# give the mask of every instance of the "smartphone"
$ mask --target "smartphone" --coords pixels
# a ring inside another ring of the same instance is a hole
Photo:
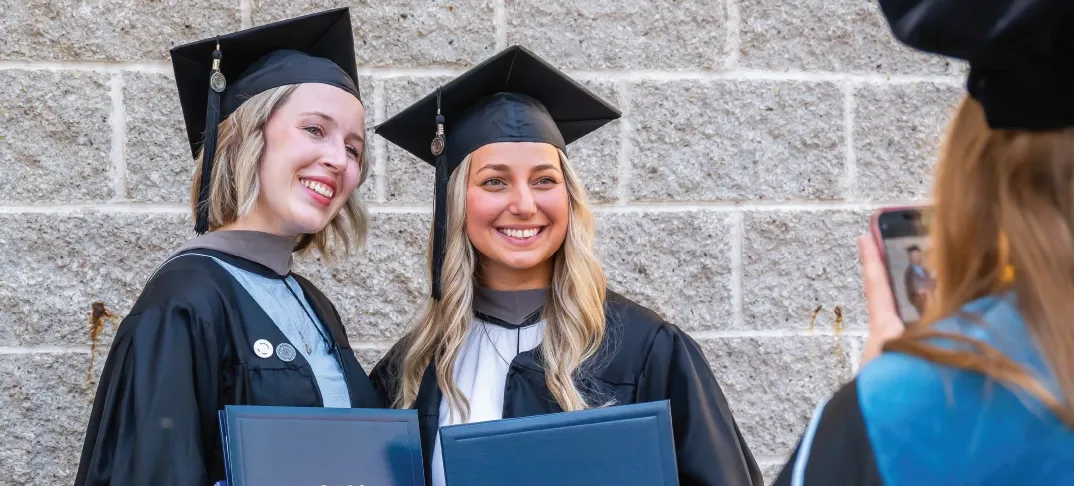
[[[918,321],[927,309],[935,288],[935,274],[928,264],[928,238],[930,206],[916,206],[883,208],[874,213],[871,223],[871,231],[882,254],[898,312],[904,323],[909,325]]]

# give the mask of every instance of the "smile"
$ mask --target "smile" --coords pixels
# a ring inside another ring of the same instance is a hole
[[[502,234],[511,238],[523,240],[529,239],[534,237],[542,232],[544,228],[542,227],[536,227],[534,228],[521,229],[509,228],[496,228],[496,230]]]
[[[333,196],[335,191],[332,187],[324,183],[309,179],[300,179],[300,183],[305,187],[326,198],[331,199]]]

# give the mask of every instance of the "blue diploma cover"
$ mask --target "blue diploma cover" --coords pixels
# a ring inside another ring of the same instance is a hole
[[[664,486],[679,485],[670,410],[667,400],[588,410],[441,427],[440,438],[447,486],[565,486],[569,485]]]
[[[301,485],[322,486],[425,486],[417,411],[411,410],[361,409],[302,407],[228,406],[219,413],[228,486],[288,486]]]

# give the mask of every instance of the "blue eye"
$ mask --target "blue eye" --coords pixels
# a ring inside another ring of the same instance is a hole
[[[480,185],[485,186],[490,186],[494,185],[501,186],[506,184],[500,179],[493,178],[485,181]]]
[[[323,136],[323,131],[320,127],[316,126],[308,126],[302,128],[313,136],[319,137]]]

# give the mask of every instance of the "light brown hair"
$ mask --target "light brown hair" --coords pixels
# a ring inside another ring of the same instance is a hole
[[[259,172],[261,160],[265,146],[264,129],[267,122],[278,107],[285,103],[298,85],[284,85],[252,96],[218,126],[218,141],[209,189],[209,225],[210,231],[233,222],[252,211],[258,199],[260,189]],[[337,252],[348,253],[352,247],[361,246],[365,241],[368,224],[368,215],[356,188],[335,218],[320,233],[300,235],[296,240],[295,251],[304,254],[314,249],[328,261]],[[191,211],[196,219],[199,193],[203,152],[198,154],[191,189]],[[360,176],[359,189],[367,178],[369,163],[368,142],[359,157]]]
[[[883,349],[916,355],[931,362],[985,374],[1017,394],[1027,394],[1043,403],[1068,425],[1074,426],[1074,295],[1074,130],[1039,131],[993,130],[988,125],[981,105],[968,96],[960,105],[953,120],[937,167],[930,227],[931,262],[938,279],[934,297],[920,324],[912,327],[900,338],[887,343]],[[966,303],[985,296],[1002,294],[1011,291],[1025,324],[1039,346],[1061,394],[1057,397],[1041,379],[995,348],[974,339],[933,330],[936,322],[957,315],[976,320],[960,310]],[[927,340],[943,338],[971,345],[969,350],[950,350],[930,345]]]

